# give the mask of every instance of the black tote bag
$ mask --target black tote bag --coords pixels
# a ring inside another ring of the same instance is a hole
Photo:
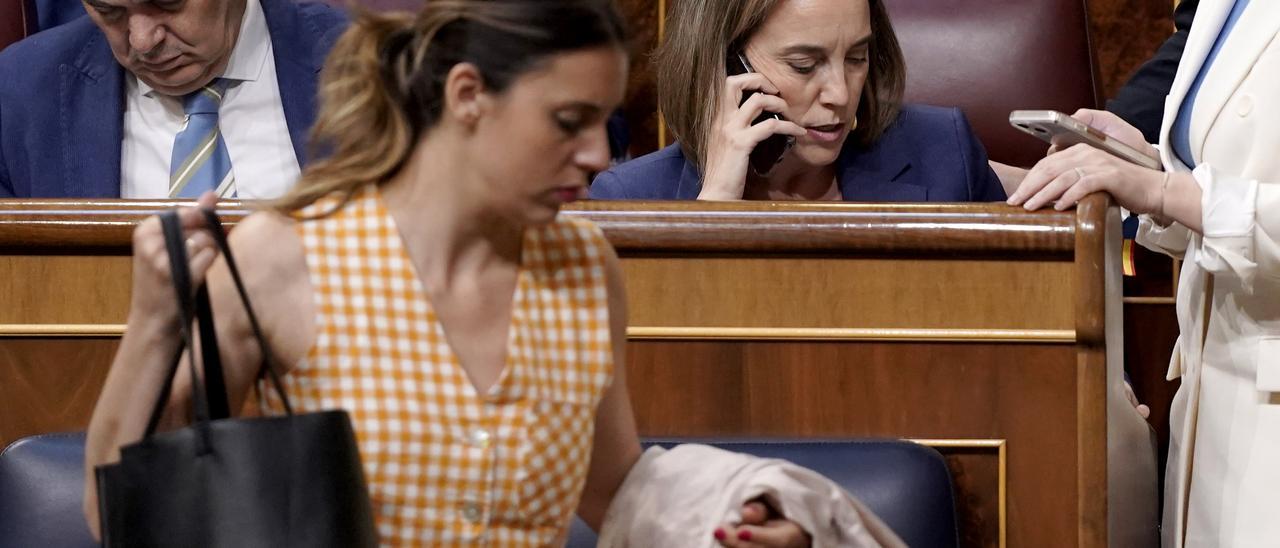
[[[223,254],[264,357],[264,370],[287,411],[285,416],[231,419],[206,288],[192,292],[185,245],[176,211],[161,214],[176,294],[183,318],[182,335],[193,380],[192,401],[194,423],[172,432],[155,432],[180,361],[175,359],[141,442],[121,448],[120,462],[96,468],[104,547],[376,547],[377,537],[353,428],[345,411],[294,414],[270,358],[271,354],[249,302],[217,216],[206,210],[209,229]],[[201,333],[201,352],[196,353],[191,328],[193,318]],[[195,375],[197,358],[202,364],[205,382]]]

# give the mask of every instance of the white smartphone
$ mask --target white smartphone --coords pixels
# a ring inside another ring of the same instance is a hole
[[[1084,143],[1148,169],[1162,170],[1162,164],[1159,158],[1133,148],[1063,113],[1049,110],[1019,110],[1011,113],[1009,117],[1010,124],[1022,131],[1064,149],[1077,144]]]

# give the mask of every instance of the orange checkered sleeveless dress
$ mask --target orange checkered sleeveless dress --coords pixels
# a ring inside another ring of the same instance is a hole
[[[544,546],[553,544],[568,527],[585,481],[592,444],[595,411],[604,389],[612,380],[612,365],[605,274],[606,241],[595,226],[585,221],[561,218],[548,226],[526,230],[503,374],[487,394],[477,394],[449,345],[377,188],[369,185],[333,216],[298,223],[315,296],[317,339],[309,354],[284,379],[286,390],[299,412],[341,408],[350,412],[358,438],[382,545],[402,546]],[[302,211],[306,215],[331,209],[335,202],[325,199]]]

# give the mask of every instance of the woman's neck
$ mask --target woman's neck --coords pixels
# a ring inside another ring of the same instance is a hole
[[[485,208],[479,199],[483,183],[465,160],[464,151],[447,139],[426,139],[414,150],[404,168],[381,188],[383,199],[429,291],[447,291],[458,279],[472,277],[493,267],[519,267],[524,228]]]
[[[750,200],[805,200],[809,201],[830,200],[840,200],[840,195],[836,178],[837,171],[835,164],[819,167],[796,165],[800,163],[783,160],[766,179],[749,172],[743,198]]]

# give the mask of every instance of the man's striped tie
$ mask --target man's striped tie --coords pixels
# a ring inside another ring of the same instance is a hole
[[[177,135],[173,146],[169,195],[173,198],[196,198],[207,191],[214,191],[221,197],[235,196],[235,184],[229,155],[218,125],[218,112],[228,81],[221,79],[216,79],[210,84],[184,97],[183,103],[187,119],[185,126]]]

